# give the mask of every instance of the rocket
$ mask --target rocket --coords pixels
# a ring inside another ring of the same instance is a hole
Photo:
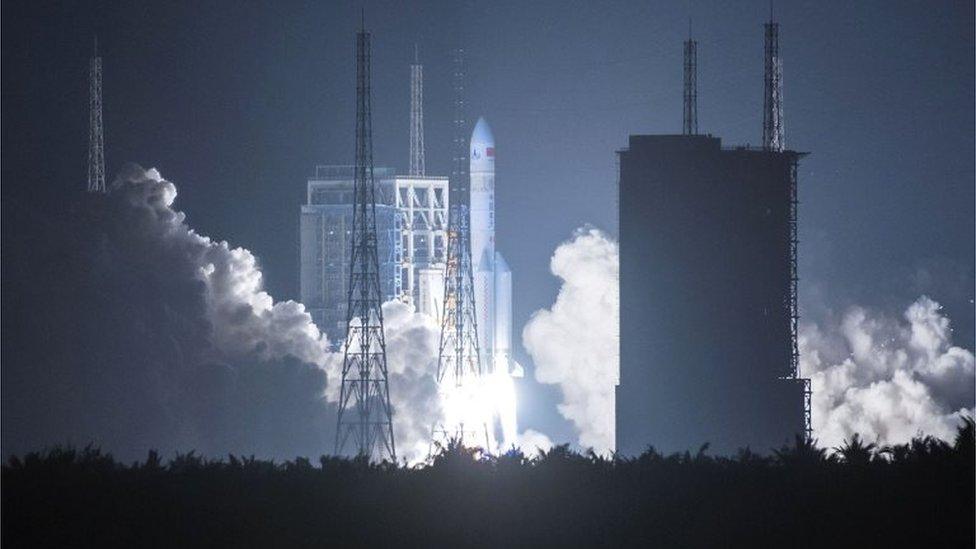
[[[494,371],[495,333],[496,329],[495,316],[495,231],[494,214],[495,144],[491,129],[483,117],[478,119],[470,140],[470,242],[479,346],[484,368],[489,372]]]
[[[499,400],[494,403],[505,449],[517,440],[517,415],[513,377],[522,377],[522,368],[512,358],[512,273],[502,254],[495,250],[495,144],[491,129],[483,117],[478,119],[470,140],[470,242],[479,348],[482,359],[482,372],[489,377],[493,395]]]

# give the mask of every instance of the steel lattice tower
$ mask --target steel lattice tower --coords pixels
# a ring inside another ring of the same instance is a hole
[[[809,378],[802,378],[800,370],[800,359],[798,339],[799,335],[798,274],[798,247],[799,243],[798,234],[798,160],[801,155],[795,154],[790,156],[789,175],[788,243],[789,247],[789,282],[787,306],[790,320],[790,334],[791,342],[789,372],[789,378],[796,380],[802,384],[803,390],[804,422],[804,433],[807,439],[811,439],[813,435],[812,424],[812,390]]]
[[[689,39],[684,42],[684,81],[683,104],[683,134],[688,135],[698,135],[697,107],[697,42],[692,39],[691,30],[691,23],[689,20]]]
[[[452,83],[454,99],[453,130],[453,163],[450,184],[450,204],[469,204],[469,165],[468,132],[464,95],[464,49],[458,48],[453,51],[453,66]]]
[[[437,381],[443,388],[446,382],[456,388],[462,387],[465,383],[481,376],[481,365],[474,291],[469,241],[467,205],[452,205],[450,213],[445,280],[444,301],[438,359]],[[434,440],[445,442],[454,439],[460,441],[484,433],[486,448],[488,444],[487,425],[466,426],[462,423],[458,425],[439,425],[434,427]]]
[[[411,66],[411,96],[410,119],[410,159],[409,174],[413,176],[425,176],[425,159],[423,113],[423,67],[420,63],[416,45],[414,62]]]
[[[97,36],[94,45],[94,51],[89,63],[89,103],[90,127],[88,157],[88,170],[87,191],[93,193],[106,193],[102,108],[102,61],[97,50]]]
[[[395,463],[396,455],[392,422],[393,411],[390,402],[380,283],[375,212],[376,192],[373,174],[370,73],[371,55],[370,35],[363,26],[357,36],[357,107],[356,150],[350,279],[348,291],[347,330],[344,352],[335,448],[336,454],[341,454],[350,436],[354,439],[357,454],[376,459],[388,458]]]
[[[460,386],[466,373],[477,376],[481,374],[480,359],[480,350],[478,345],[470,251],[468,243],[468,214],[466,206],[452,205],[450,215],[450,227],[448,231],[448,240],[443,313],[439,350],[437,380],[441,384],[449,372],[456,386]]]
[[[779,24],[773,21],[771,17],[769,22],[765,24],[764,70],[763,144],[765,150],[782,151],[785,147],[783,124],[782,84],[782,61],[779,51]]]

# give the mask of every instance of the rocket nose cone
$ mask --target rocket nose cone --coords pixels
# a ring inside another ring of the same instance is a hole
[[[486,146],[494,146],[494,139],[489,125],[483,116],[479,118],[472,133],[471,139],[472,147],[476,143]]]
[[[470,145],[470,170],[472,173],[481,172],[494,172],[495,149],[494,140],[490,127],[484,117],[480,117],[477,122],[471,136]]]

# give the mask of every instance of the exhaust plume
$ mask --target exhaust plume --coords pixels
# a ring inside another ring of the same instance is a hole
[[[588,227],[577,230],[572,239],[562,244],[555,250],[550,263],[552,273],[563,280],[558,296],[551,308],[536,311],[523,330],[523,343],[535,363],[535,377],[540,383],[558,385],[564,398],[558,408],[561,415],[572,422],[578,433],[578,445],[604,454],[614,450],[615,388],[619,381],[619,351],[618,347],[619,321],[618,244],[598,229]]]
[[[974,354],[970,351],[953,345],[949,319],[942,314],[940,304],[923,295],[907,308],[901,319],[890,318],[861,307],[851,307],[840,321],[802,325],[799,339],[802,375],[811,378],[813,433],[823,447],[836,447],[857,432],[865,439],[882,445],[904,443],[920,433],[951,441],[962,414],[972,415],[974,403]]]

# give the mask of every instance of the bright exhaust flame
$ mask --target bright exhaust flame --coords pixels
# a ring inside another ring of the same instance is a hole
[[[496,454],[517,444],[517,428],[515,387],[512,377],[502,368],[491,373],[480,376],[467,376],[459,385],[452,382],[442,383],[439,391],[444,417],[444,427],[441,439],[460,438],[465,445],[479,447],[489,454]]]
[[[514,379],[508,372],[507,364],[496,364],[495,371],[486,378],[487,386],[486,391],[495,406],[495,414],[502,434],[500,447],[496,448],[494,453],[504,452],[518,443],[517,418],[517,406]]]

